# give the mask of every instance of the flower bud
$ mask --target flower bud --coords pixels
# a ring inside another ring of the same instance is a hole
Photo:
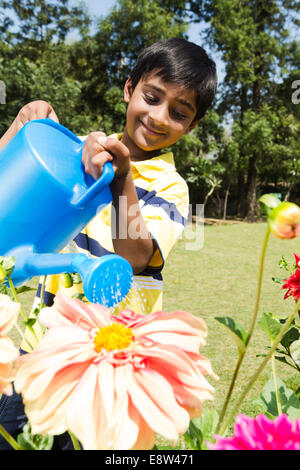
[[[62,283],[65,288],[69,288],[73,286],[73,281],[71,275],[68,273],[64,273],[62,276]]]
[[[0,285],[5,279],[7,274],[6,271],[2,265],[0,265]]]
[[[275,208],[270,212],[269,216],[269,220],[270,228],[273,234],[277,237],[283,239],[291,239],[297,237],[300,233],[300,207],[296,204],[289,202],[282,202]]]

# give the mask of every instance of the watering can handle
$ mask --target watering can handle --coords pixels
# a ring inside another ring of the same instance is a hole
[[[75,201],[72,202],[73,206],[79,209],[84,207],[101,192],[104,187],[110,184],[114,177],[114,171],[111,162],[108,162],[104,164],[102,173],[100,177],[90,186],[84,194]]]
[[[111,162],[107,162],[103,167],[102,175],[88,188],[86,192],[79,197],[79,198],[72,202],[73,206],[79,209],[83,208],[95,197],[99,194],[104,187],[110,184],[114,177],[114,171]],[[71,131],[66,128],[65,127],[49,118],[37,120],[37,122],[43,123],[50,126],[55,128],[62,132],[79,144],[79,150],[81,156],[84,142]]]

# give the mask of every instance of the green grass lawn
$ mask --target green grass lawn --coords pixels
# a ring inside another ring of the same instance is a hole
[[[164,270],[164,311],[185,310],[204,319],[208,328],[207,344],[200,352],[210,359],[215,372],[219,377],[218,381],[210,380],[216,391],[214,401],[208,402],[205,406],[220,411],[237,359],[236,347],[227,329],[215,320],[215,316],[231,316],[248,331],[251,321],[256,291],[259,260],[266,227],[266,223],[246,224],[205,226],[203,247],[196,251],[187,250],[187,242],[185,238],[179,241],[167,260]],[[285,317],[292,309],[294,304],[292,299],[283,300],[284,291],[280,290],[280,285],[273,282],[272,277],[287,277],[287,273],[277,265],[282,255],[292,263],[294,259],[293,252],[300,253],[300,239],[288,240],[278,240],[271,234],[266,255],[259,318],[264,311]],[[263,353],[265,346],[269,346],[269,341],[265,333],[256,327],[236,384],[233,395],[234,399],[262,360],[255,355]],[[244,403],[240,411],[253,416],[263,411],[251,402],[256,398],[271,375],[271,366],[269,363]],[[276,362],[278,376],[288,384],[293,383],[295,387],[300,385],[299,378],[289,366]],[[25,303],[26,311],[30,310],[33,294],[30,292],[22,295],[21,300]],[[32,280],[30,285],[36,285],[36,280]]]
[[[214,386],[216,391],[215,400],[205,405],[220,410],[237,360],[236,347],[228,330],[213,318],[217,316],[231,316],[248,331],[251,321],[255,298],[260,254],[266,230],[266,223],[257,224],[239,224],[212,226],[205,226],[203,248],[197,251],[187,251],[185,239],[180,240],[168,259],[164,271],[164,311],[172,311],[178,309],[187,311],[204,319],[208,328],[207,344],[201,352],[210,359],[214,370],[219,377],[219,381],[210,381]],[[294,303],[292,299],[283,300],[284,291],[273,281],[272,277],[288,277],[287,273],[277,265],[282,255],[293,264],[294,259],[293,252],[300,253],[300,239],[280,240],[271,235],[266,254],[259,319],[263,311],[284,317],[293,310]],[[243,386],[262,360],[255,355],[265,352],[264,348],[270,344],[266,335],[260,328],[256,327],[241,369],[234,391],[234,397],[242,390]],[[253,416],[260,411],[251,402],[260,392],[264,384],[270,377],[272,365],[268,365],[242,407],[241,411]],[[276,367],[280,378],[285,381],[294,383],[297,378],[290,367],[276,361]]]

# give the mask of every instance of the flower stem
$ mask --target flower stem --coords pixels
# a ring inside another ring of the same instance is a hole
[[[43,281],[42,283],[40,296],[39,311],[40,313],[41,307],[42,309],[44,294],[45,290],[46,280],[47,276],[45,276],[43,277]]]
[[[278,387],[276,369],[275,360],[275,356],[276,355],[272,354],[271,361],[272,366],[273,382],[274,380],[275,394],[277,407],[278,415],[280,415],[282,414],[282,410],[279,393]]]
[[[0,424],[0,433],[3,437],[11,446],[15,450],[22,450],[22,448],[12,436],[6,431],[4,427]]]
[[[38,341],[38,339],[36,333],[32,326],[27,323],[28,321],[28,317],[25,313],[21,304],[18,299],[17,293],[11,278],[10,275],[7,275],[8,280],[11,291],[12,291],[13,297],[15,301],[16,302],[20,304],[20,312],[22,316],[25,323],[30,331],[34,336]],[[28,344],[30,343],[26,340]]]
[[[16,291],[14,285],[10,276],[8,274],[7,276],[10,288],[12,292],[15,302],[19,303]],[[20,302],[20,312],[25,322],[28,321],[28,318],[24,311],[22,306]]]
[[[247,347],[249,343],[253,333],[257,318],[261,293],[262,280],[263,276],[264,262],[267,246],[269,239],[270,233],[270,229],[269,224],[268,224],[262,249],[260,259],[259,271],[257,289],[252,320],[252,321],[246,342],[246,347]]]
[[[216,434],[218,434],[229,404],[230,400],[236,381],[238,374],[246,352],[248,346],[253,333],[257,318],[260,299],[263,274],[264,262],[266,251],[267,245],[269,240],[270,232],[270,228],[268,223],[267,229],[264,240],[260,257],[259,271],[256,295],[254,307],[250,329],[247,338],[244,351],[240,353],[231,381],[220,415],[218,424],[216,430]]]
[[[72,441],[72,443],[75,451],[76,450],[81,450],[81,447],[78,440],[74,434],[70,431],[68,431],[69,434]]]
[[[265,366],[268,362],[272,356],[281,340],[288,330],[298,311],[300,307],[300,299],[299,299],[294,310],[290,315],[278,334],[273,343],[268,353],[264,359],[261,364],[253,375],[248,382],[244,390],[240,396],[234,408],[226,422],[223,427],[220,434],[222,435],[226,432],[227,427],[233,419],[246,396],[261,373]]]
[[[241,354],[240,353],[233,375],[230,384],[222,409],[220,413],[218,424],[216,428],[216,434],[219,434],[219,430],[222,423],[232,394],[236,381],[239,371],[245,352]]]

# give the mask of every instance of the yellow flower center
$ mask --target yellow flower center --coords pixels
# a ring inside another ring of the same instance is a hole
[[[121,324],[113,323],[113,324],[102,328],[98,331],[94,338],[94,342],[96,351],[99,352],[103,349],[105,349],[108,351],[127,348],[133,340],[134,336],[131,329]]]

